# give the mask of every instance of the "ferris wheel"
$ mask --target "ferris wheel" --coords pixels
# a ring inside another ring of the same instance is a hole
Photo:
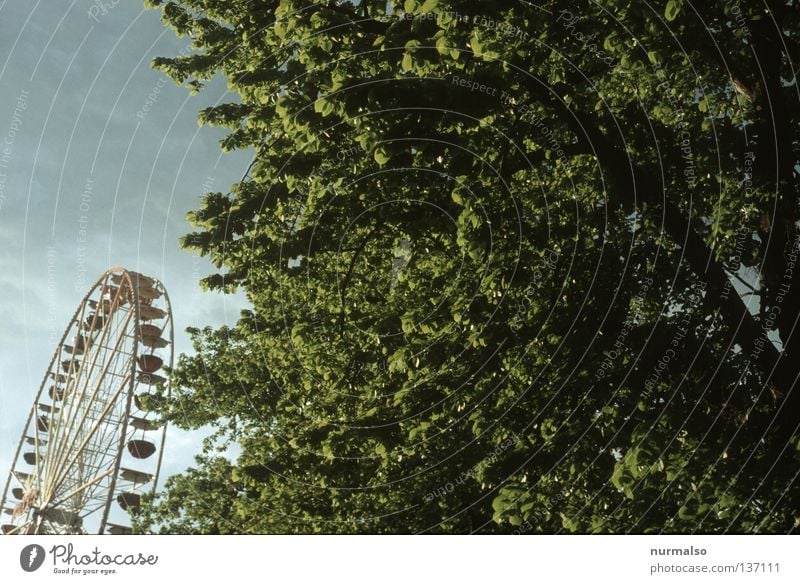
[[[111,268],[98,279],[75,311],[55,351],[26,421],[2,495],[2,534],[131,534],[131,528],[123,524],[127,510],[140,505],[142,493],[155,490],[163,457],[166,428],[151,411],[168,389],[166,378],[158,373],[163,366],[172,366],[174,331],[170,303],[165,288],[158,280],[121,268]]]

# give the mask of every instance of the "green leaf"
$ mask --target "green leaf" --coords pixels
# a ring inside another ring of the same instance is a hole
[[[680,13],[682,9],[682,0],[669,0],[666,5],[665,10],[665,18],[669,21],[674,21]]]
[[[478,37],[477,32],[473,31],[473,33],[470,39],[470,46],[472,50],[476,55],[480,56],[484,47]]]
[[[374,154],[374,158],[380,166],[384,166],[390,159],[390,157],[386,149],[382,146],[375,149]]]
[[[451,53],[450,43],[446,37],[443,35],[436,39],[435,45],[437,50],[439,54],[447,56]]]
[[[429,13],[434,11],[439,4],[438,0],[425,0],[420,9],[419,10],[420,13]]]
[[[573,520],[563,513],[558,513],[562,521],[562,526],[567,530],[571,532],[577,531],[577,523]]]
[[[402,70],[408,72],[413,71],[414,67],[414,60],[412,54],[408,52],[404,54],[401,64]]]
[[[319,113],[324,117],[330,115],[334,110],[333,104],[328,101],[324,98],[320,98],[315,101],[314,110]]]

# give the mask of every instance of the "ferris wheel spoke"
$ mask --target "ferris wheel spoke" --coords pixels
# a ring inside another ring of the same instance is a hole
[[[103,500],[104,501],[98,501],[92,506],[88,505],[84,508],[84,512],[81,517],[86,517],[98,511],[104,507],[107,501]]]
[[[95,443],[95,448],[92,450],[85,449],[90,453],[85,462],[90,467],[99,469],[104,466],[103,460],[106,459],[105,465],[115,461],[108,460],[108,453],[114,448],[116,442],[119,438],[116,432],[105,432]],[[127,427],[122,419],[123,413],[117,408],[117,417],[109,416],[104,416],[107,426],[122,427]],[[123,378],[122,385],[125,386],[131,382],[130,372]],[[111,400],[119,403],[120,408],[124,405],[115,395]],[[119,373],[120,378],[124,373]]]
[[[95,449],[90,452],[90,457],[88,460],[87,465],[92,468],[97,468],[98,472],[103,466],[103,460],[108,458],[108,454],[114,446],[119,437],[114,432],[108,432],[101,441],[98,442]],[[107,465],[116,460],[108,460]]]
[[[107,338],[114,336],[115,331],[113,325],[106,320],[101,330],[101,337],[95,341],[97,350],[93,354],[88,367],[86,367],[86,356],[84,356],[84,363],[79,369],[72,385],[72,398],[69,402],[70,410],[70,416],[68,421],[69,427],[66,433],[71,432],[76,420],[85,415],[91,407],[95,397],[94,393],[87,401],[86,394],[96,369],[98,358],[105,352],[101,349],[118,350],[121,339],[117,338],[117,343],[113,349],[103,346]],[[111,313],[117,310],[117,301],[111,303]],[[85,402],[85,412],[80,412],[80,405]],[[92,322],[97,320],[97,312]],[[127,326],[127,320],[121,324]]]
[[[113,399],[108,401],[102,413],[78,447],[75,449],[75,444],[74,439],[64,450],[64,452],[70,452],[74,450],[74,455],[63,464],[63,469],[61,473],[55,475],[56,485],[65,477],[75,463],[78,457],[83,453],[85,448],[88,444],[104,421],[107,413],[113,409],[116,400],[128,384],[129,380],[124,380],[113,396]]]
[[[75,374],[66,378],[71,381],[71,392],[68,384],[68,394],[65,398],[65,403],[60,412],[55,424],[51,429],[52,434],[63,436],[60,440],[50,440],[49,444],[54,446],[48,449],[46,463],[46,476],[51,476],[64,454],[53,449],[63,445],[71,434],[76,421],[79,417],[80,404],[84,399],[88,384],[101,351],[97,350],[92,355],[91,363],[88,368],[81,366]],[[112,327],[105,326],[101,330],[101,336],[98,343],[100,349]],[[45,489],[45,496],[49,497],[52,492],[52,485],[48,484]],[[97,321],[97,312],[96,311],[92,319],[92,331]],[[101,299],[107,286],[107,277],[101,289]],[[85,380],[84,384],[78,389],[82,376]]]
[[[100,384],[95,384],[90,396],[86,399],[86,395],[92,371],[87,374],[84,383],[77,397],[78,401],[72,409],[72,414],[62,440],[58,441],[62,447],[61,452],[55,455],[50,467],[51,470],[59,465],[64,463],[64,459],[75,445],[80,433],[83,424],[90,415],[91,410],[95,403],[101,388]],[[119,350],[121,342],[126,338],[124,334],[118,334],[114,349]],[[111,362],[109,360],[100,371],[101,378],[107,374]],[[48,485],[47,496],[51,496],[54,485]],[[93,371],[97,361],[97,353],[90,366]],[[125,320],[125,325],[129,322],[133,314],[129,312]],[[83,403],[84,407],[80,408]]]
[[[70,470],[74,477],[75,484],[80,485],[77,489],[81,490],[88,489],[84,494],[87,498],[93,496],[93,491],[97,486],[97,482],[103,478],[108,476],[114,469],[114,459],[108,456],[109,449],[108,447],[112,441],[108,440],[95,449],[89,452],[94,456],[87,461],[78,462],[77,460],[71,465]],[[67,477],[62,478],[62,485]],[[84,447],[82,451],[89,450]]]
[[[84,464],[89,467],[100,467],[100,462],[104,458],[108,456],[109,447],[113,441],[115,433],[107,431],[109,426],[115,427],[119,424],[121,416],[119,412],[113,411],[102,412],[102,411],[84,415],[87,420],[90,418],[102,421],[102,425],[98,429],[96,433],[97,437],[93,442],[90,448],[88,444],[80,450],[84,455]],[[130,379],[130,374],[127,377],[122,379],[116,394],[104,397],[105,403],[111,403],[118,397],[121,390],[124,390]],[[74,445],[74,441],[66,447],[67,451],[73,450]]]
[[[61,496],[61,498],[52,503],[52,506],[57,507],[76,495],[80,494],[109,476],[114,468],[110,468],[103,473],[96,476],[90,481],[73,489],[65,494]]]
[[[28,534],[28,531],[33,522],[27,521],[19,525],[12,525],[8,531],[5,530],[5,525],[3,532],[6,535],[24,535]]]

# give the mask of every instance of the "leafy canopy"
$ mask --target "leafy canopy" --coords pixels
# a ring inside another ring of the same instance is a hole
[[[789,335],[797,315],[793,275],[786,278],[797,207],[797,93],[792,64],[798,50],[798,2],[655,2],[628,0],[489,3],[472,0],[341,1],[149,0],[178,35],[191,35],[194,54],[156,59],[154,65],[194,91],[220,72],[234,98],[200,113],[200,124],[229,128],[221,148],[251,150],[255,157],[246,177],[227,193],[207,193],[189,218],[195,229],[181,244],[210,258],[219,270],[202,281],[207,290],[244,290],[252,305],[232,327],[190,329],[197,353],[179,358],[164,415],[180,428],[215,427],[193,469],[168,481],[164,493],[137,514],[137,529],[179,533],[347,532],[587,532],[788,531],[798,519],[795,361]],[[233,442],[241,449],[234,462],[222,455]]]

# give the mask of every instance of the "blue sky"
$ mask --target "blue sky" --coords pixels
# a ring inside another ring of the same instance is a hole
[[[217,143],[223,132],[197,126],[197,110],[217,102],[233,100],[221,78],[196,97],[149,67],[152,57],[176,55],[189,44],[161,24],[158,12],[144,10],[140,0],[96,2],[92,0],[0,0],[0,313],[0,470],[4,482],[28,411],[65,324],[92,282],[111,265],[122,265],[163,280],[174,306],[177,352],[190,351],[185,327],[234,323],[244,302],[242,298],[201,293],[196,280],[212,270],[207,262],[179,249],[178,238],[190,230],[185,213],[196,207],[204,190],[224,191],[240,179],[249,162],[249,153],[222,154]],[[199,449],[198,435],[170,431],[164,468],[168,475],[186,467]]]

